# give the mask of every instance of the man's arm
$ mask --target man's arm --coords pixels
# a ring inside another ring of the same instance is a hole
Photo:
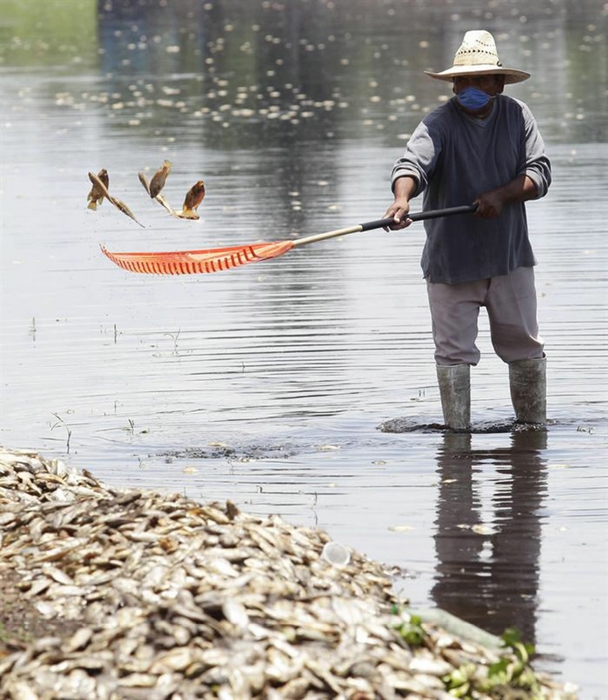
[[[393,186],[394,196],[394,202],[385,213],[383,218],[393,217],[395,221],[394,225],[390,227],[393,230],[403,229],[411,223],[407,217],[410,207],[409,202],[413,195],[417,192],[418,186],[417,180],[412,175],[406,175],[396,179]]]
[[[482,218],[495,218],[499,216],[504,205],[523,202],[538,197],[538,191],[535,182],[527,175],[523,174],[513,180],[505,185],[480,195],[475,201],[478,207],[475,215]]]

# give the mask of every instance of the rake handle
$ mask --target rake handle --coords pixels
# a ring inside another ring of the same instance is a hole
[[[364,223],[349,227],[294,240],[293,247],[301,246],[344,235],[388,227],[394,223],[394,217]],[[477,209],[477,205],[472,204],[442,209],[419,212],[419,213],[408,214],[408,218],[414,221],[429,219],[458,214],[471,213]]]
[[[447,208],[420,212],[406,215],[410,220],[415,221],[425,220],[459,214],[472,213],[477,209],[477,205],[473,204]],[[387,218],[360,224],[360,231],[366,231],[384,227],[394,224],[394,217]]]

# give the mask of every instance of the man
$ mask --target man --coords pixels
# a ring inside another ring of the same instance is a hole
[[[546,385],[544,344],[538,330],[534,273],[535,260],[529,240],[524,202],[544,196],[551,182],[551,169],[535,119],[525,103],[502,94],[504,85],[528,79],[528,72],[501,66],[493,36],[485,30],[468,31],[456,53],[453,67],[438,73],[426,72],[431,78],[452,82],[454,97],[424,118],[409,140],[404,156],[396,162],[391,175],[394,202],[383,216],[394,219],[393,230],[405,228],[412,222],[407,218],[411,199],[424,192],[424,209],[435,209],[473,203],[477,205],[476,213],[425,221],[427,237],[421,263],[427,286],[444,423],[453,430],[470,430],[470,367],[478,364],[480,354],[476,344],[480,306],[487,308],[494,351],[508,365],[512,400],[518,422],[544,424],[546,420]]]

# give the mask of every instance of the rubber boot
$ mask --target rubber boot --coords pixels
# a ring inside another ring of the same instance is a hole
[[[522,360],[509,363],[509,379],[511,396],[517,422],[529,424],[546,424],[546,357],[538,359]]]
[[[455,431],[470,431],[470,365],[466,364],[457,365],[437,365],[437,375],[445,426]]]

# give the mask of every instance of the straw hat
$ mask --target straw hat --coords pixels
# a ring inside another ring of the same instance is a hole
[[[462,43],[455,54],[453,66],[439,73],[424,71],[430,77],[450,82],[455,76],[468,76],[492,74],[505,75],[505,83],[515,83],[523,81],[530,77],[529,73],[516,69],[503,67],[499,59],[494,38],[487,30],[474,30],[466,32]]]

